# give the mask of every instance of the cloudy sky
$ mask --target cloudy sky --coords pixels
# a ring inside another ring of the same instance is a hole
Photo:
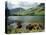
[[[40,3],[33,2],[33,0],[7,0],[8,4],[8,8],[11,9],[21,7],[27,9],[33,7],[34,7]]]

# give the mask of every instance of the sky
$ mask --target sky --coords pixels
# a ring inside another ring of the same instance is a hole
[[[27,9],[31,7],[31,8],[34,7],[40,3],[33,2],[33,0],[7,0],[8,4],[8,8],[11,9],[17,8],[20,7]]]

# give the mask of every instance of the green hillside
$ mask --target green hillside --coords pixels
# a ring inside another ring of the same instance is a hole
[[[30,9],[32,8],[25,10],[27,11],[22,11],[22,10],[12,15],[19,15],[17,16],[21,15],[19,16],[24,15],[22,16],[26,15],[30,15],[28,16],[32,15],[30,16],[35,15],[39,15],[37,16],[42,15],[40,16],[44,15],[44,8],[42,7],[37,7],[35,8],[34,8]]]
[[[15,12],[12,14],[13,16],[15,15],[15,16],[44,16],[45,12],[44,4],[41,4],[37,6],[32,8],[29,8],[30,9],[24,10],[23,8],[22,9],[19,8],[19,9],[17,8],[17,11],[12,11],[12,12]],[[18,11],[19,10],[19,11]]]

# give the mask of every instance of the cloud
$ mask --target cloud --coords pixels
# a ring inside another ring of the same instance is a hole
[[[18,0],[20,1],[16,0],[9,0],[7,1],[8,3],[8,8],[11,9],[21,7],[25,9],[27,9],[33,7],[37,5],[37,3],[32,2],[28,0]]]
[[[8,5],[7,5],[9,9],[13,9],[19,7],[21,7],[17,4],[8,3]]]

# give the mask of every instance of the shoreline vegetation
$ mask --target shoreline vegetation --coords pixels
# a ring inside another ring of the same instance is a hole
[[[38,32],[44,32],[44,25],[45,27],[44,21],[44,17],[42,16],[24,16],[24,19],[23,16],[10,16],[12,17],[9,16],[7,24],[8,24],[7,27],[7,31],[8,35],[10,33],[25,33]],[[30,18],[30,19],[29,20],[29,18]]]

